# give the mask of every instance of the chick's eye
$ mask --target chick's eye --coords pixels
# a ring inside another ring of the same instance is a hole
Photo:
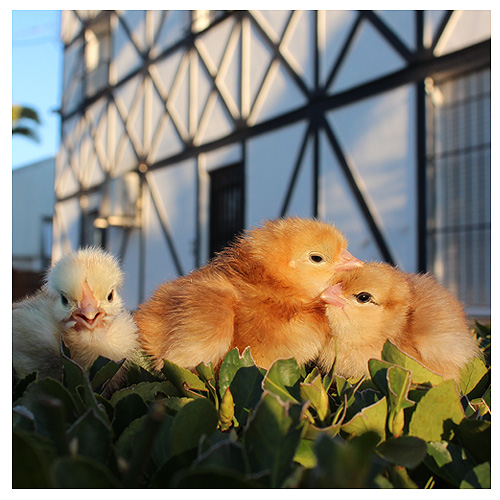
[[[61,293],[60,298],[61,296],[61,303],[65,306],[69,304],[69,300],[68,299],[65,295],[66,294]]]
[[[359,303],[367,303],[373,300],[371,299],[373,298],[371,294],[367,292],[361,292],[355,295],[356,299]]]
[[[111,291],[108,296],[108,298],[107,298],[109,302],[112,302],[114,297],[114,290],[111,290]]]
[[[310,260],[314,263],[320,263],[324,260],[322,256],[318,254],[311,254],[309,257]]]

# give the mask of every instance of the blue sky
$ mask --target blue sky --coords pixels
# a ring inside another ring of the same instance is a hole
[[[55,155],[59,149],[60,123],[58,115],[54,112],[60,105],[63,48],[60,39],[60,10],[12,10],[12,103],[25,105],[37,109],[43,123],[37,128],[40,139],[39,143],[20,136],[12,136],[12,167],[15,168],[39,161]]]

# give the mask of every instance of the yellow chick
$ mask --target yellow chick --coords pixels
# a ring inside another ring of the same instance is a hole
[[[317,363],[323,370],[330,370],[336,359],[335,372],[344,377],[359,377],[368,373],[368,359],[373,358],[380,359],[384,343],[389,340],[400,349],[446,379],[459,380],[460,371],[473,357],[481,355],[477,345],[469,330],[462,304],[429,274],[419,275],[405,273],[387,264],[375,263],[365,263],[364,267],[345,272],[335,278],[334,284],[322,293],[321,298],[327,305],[327,315],[332,333],[322,349]]]
[[[248,346],[257,365],[267,368],[278,358],[295,357],[299,364],[308,362],[316,357],[330,330],[325,315],[325,306],[319,298],[320,293],[331,283],[333,274],[362,264],[346,250],[347,241],[340,231],[331,225],[314,220],[297,218],[287,218],[269,222],[248,232],[224,250],[205,266],[188,275],[160,285],[149,300],[140,306],[134,317],[140,331],[141,348],[154,359],[156,369],[162,368],[164,358],[191,370],[202,362],[211,362],[217,368],[228,351],[236,347],[242,352]]]

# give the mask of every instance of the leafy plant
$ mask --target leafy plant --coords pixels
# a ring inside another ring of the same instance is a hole
[[[465,368],[459,387],[452,381],[445,381],[387,342],[380,360],[369,360],[370,378],[349,381],[332,373],[322,374],[313,366],[299,367],[294,359],[277,360],[267,371],[255,366],[248,349],[240,355],[236,349],[228,353],[217,374],[210,365],[201,364],[194,373],[167,361],[159,374],[133,364],[127,370],[127,386],[108,395],[107,383],[122,365],[100,358],[88,372],[75,363],[66,349],[62,350],[63,375],[61,380],[41,379],[34,373],[15,383],[13,394],[13,488],[291,488],[489,488],[491,471],[490,368],[479,358]]]

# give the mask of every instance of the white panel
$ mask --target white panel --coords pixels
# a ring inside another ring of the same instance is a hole
[[[120,18],[126,25],[129,31],[133,41],[139,51],[144,52],[146,48],[145,39],[146,41],[146,11],[136,10],[126,10],[120,12]]]
[[[391,92],[359,103],[329,114],[334,129],[346,155],[358,172],[369,195],[368,202],[372,202],[377,215],[381,218],[385,235],[398,263],[407,271],[414,271],[416,266],[416,244],[415,181],[416,175],[414,141],[415,137],[414,94],[410,88],[404,87]]]
[[[79,33],[82,28],[82,24],[80,20],[73,10],[61,10],[61,39],[63,43],[68,44]]]
[[[64,113],[68,113],[81,103],[83,96],[83,53],[83,47],[81,39],[79,39],[65,49],[64,54],[63,77],[62,86],[63,90],[62,95],[62,109]]]
[[[153,179],[157,190],[156,194],[161,196],[160,209],[168,221],[176,250],[184,272],[190,271],[195,265],[194,253],[195,243],[196,207],[196,173],[194,162],[182,162],[175,166],[165,168],[148,173],[148,180]],[[176,273],[172,263],[170,273]],[[151,215],[155,214],[154,208],[151,208]],[[161,239],[164,239],[164,234],[160,231]],[[155,236],[159,229],[155,229]],[[171,261],[169,256],[167,260]]]
[[[259,97],[260,101],[257,114],[253,109],[251,116],[251,122],[261,122],[291,110],[302,106],[307,103],[307,99],[298,87],[296,83],[282,65],[278,64],[278,69],[273,78],[269,80],[270,84]]]
[[[154,131],[154,135],[152,147],[148,155],[148,160],[150,163],[154,163],[168,157],[180,152],[183,148],[183,144],[171,120],[168,116],[165,116],[159,124],[158,128]]]
[[[359,207],[356,203],[352,195],[344,173],[333,154],[332,149],[324,133],[322,133],[320,143],[320,156],[321,160],[320,177],[320,203],[319,218],[336,226],[348,238],[348,250],[359,259],[368,261],[381,260],[381,256]]]
[[[116,79],[119,81],[135,69],[143,62],[138,51],[123,27],[121,22],[117,22],[116,27],[112,35],[112,58],[114,65]]]
[[[140,260],[139,259],[140,252],[139,248],[140,236],[140,230],[134,230],[129,235],[127,244],[124,255],[121,256],[121,264],[125,276],[124,283],[121,292],[121,296],[124,301],[126,308],[130,310],[135,310],[140,300],[139,293]],[[110,239],[115,242],[116,247],[110,242],[110,247],[114,254],[118,255],[119,249],[117,245],[121,243],[122,235],[114,234],[110,232]],[[114,229],[115,232],[123,230],[118,229]]]
[[[469,10],[463,11],[455,11],[452,16],[436,48],[435,53],[438,56],[459,50],[469,46],[491,38],[491,11],[487,10],[477,11]]]
[[[356,12],[352,11],[323,11],[324,17],[320,17],[320,20],[324,18],[324,33],[320,40],[320,81],[324,84],[338,57],[356,17]]]
[[[281,51],[290,62],[292,67],[303,80],[305,81],[309,88],[313,88],[314,84],[314,70],[315,42],[313,25],[316,11],[296,11],[290,25],[286,31],[285,37],[282,42]]]
[[[298,124],[263,135],[248,141],[247,148],[246,181],[246,217],[245,226],[257,225],[264,219],[271,219],[279,217],[303,138],[305,131],[305,123]]]
[[[410,50],[415,50],[416,46],[416,32],[415,28],[416,24],[416,15],[414,10],[377,10],[376,13],[395,33]]]
[[[330,89],[336,92],[353,87],[403,68],[405,63],[402,58],[378,32],[369,22],[365,20],[361,24],[348,52],[341,66],[338,74],[333,84]]]
[[[160,30],[155,46],[152,50],[151,56],[155,57],[162,53],[166,49],[174,44],[184,37],[189,32],[190,24],[190,11],[182,10],[171,10],[166,12],[166,17]]]
[[[255,12],[255,16],[264,27],[270,36],[274,41],[278,41],[281,39],[291,13],[291,10],[261,10]]]
[[[242,161],[242,149],[240,143],[232,145],[217,149],[208,153],[204,154],[205,167],[207,171],[230,165],[230,164]]]
[[[80,220],[81,212],[78,198],[73,198],[66,201],[57,203],[55,209],[53,239],[52,256],[53,261],[58,259],[66,253],[77,248],[80,240]]]
[[[228,42],[235,25],[234,18],[228,18],[216,26],[216,27],[209,30],[202,34],[197,40],[196,45],[201,44],[209,59],[209,63],[214,68],[219,68]]]
[[[430,47],[436,35],[438,29],[442,21],[446,11],[442,10],[431,10],[427,11],[424,11],[424,44],[426,47]]]

